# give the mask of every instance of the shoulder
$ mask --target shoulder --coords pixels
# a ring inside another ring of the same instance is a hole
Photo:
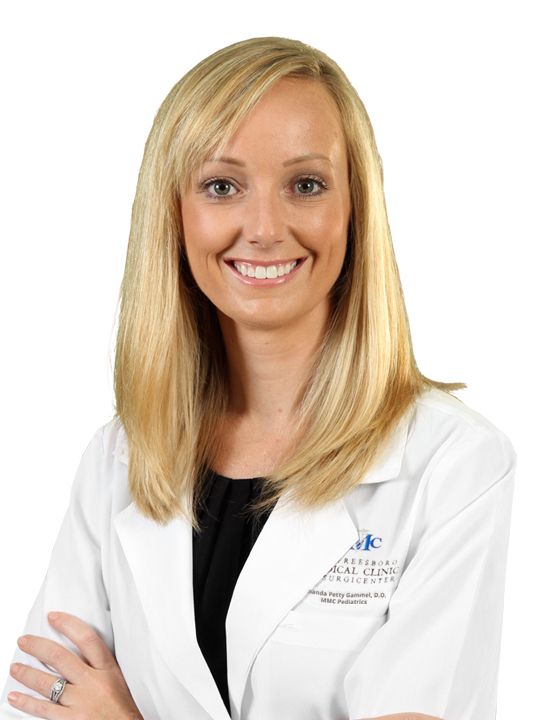
[[[419,441],[429,446],[434,450],[441,446],[449,449],[458,445],[477,444],[482,447],[488,446],[511,457],[515,458],[516,454],[512,443],[506,434],[489,419],[471,407],[459,398],[445,391],[434,388],[423,393],[415,400],[412,427]]]
[[[124,427],[119,417],[115,415],[112,419],[98,428],[97,432],[100,436],[102,441],[102,448],[105,458],[110,461],[127,462],[127,439]]]
[[[516,453],[512,443],[505,433],[486,417],[456,397],[437,389],[432,389],[420,396],[416,401],[409,435],[408,452],[406,467],[413,468],[426,494],[428,504],[433,510],[436,506],[444,513],[456,512],[492,489],[498,496],[498,489],[512,487],[516,462]]]
[[[105,465],[119,461],[127,462],[127,442],[125,430],[119,417],[115,415],[112,419],[98,427],[94,432],[87,443],[82,455],[81,464],[100,463]]]
[[[127,478],[127,445],[124,427],[118,417],[114,416],[111,420],[97,427],[90,438],[83,452],[72,484],[71,501],[74,507],[88,518],[93,517],[96,523],[100,522],[112,512],[121,509],[131,502]]]

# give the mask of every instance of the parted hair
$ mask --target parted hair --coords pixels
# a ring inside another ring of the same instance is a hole
[[[138,510],[161,525],[181,514],[199,531],[196,508],[203,491],[203,472],[212,465],[220,421],[228,406],[227,359],[215,308],[195,283],[188,264],[182,236],[181,200],[201,162],[222,150],[248,113],[275,82],[284,77],[315,80],[325,85],[337,105],[346,143],[350,185],[351,211],[344,264],[332,291],[332,313],[318,353],[313,359],[299,405],[298,432],[274,470],[265,476],[264,491],[249,510],[257,514],[269,510],[280,497],[307,510],[337,499],[358,485],[385,445],[400,419],[422,392],[434,386],[448,393],[468,386],[428,379],[418,370],[413,351],[410,329],[387,217],[383,183],[383,169],[370,119],[358,94],[339,65],[320,50],[297,40],[281,37],[255,37],[228,45],[199,62],[173,86],[158,110],[145,145],[132,210],[129,240],[120,294],[114,370],[115,415],[124,426],[129,448],[128,478],[130,491]]]

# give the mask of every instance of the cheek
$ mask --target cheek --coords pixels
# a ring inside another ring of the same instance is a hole
[[[313,226],[309,235],[312,241],[312,249],[319,259],[329,270],[340,269],[345,255],[347,242],[348,222],[343,220],[339,211],[334,211],[318,218],[317,224]]]
[[[223,249],[224,232],[223,223],[219,222],[219,213],[204,212],[188,206],[182,211],[182,222],[185,246],[190,264],[198,264],[208,255],[219,251]]]
[[[335,196],[327,202],[322,203],[317,207],[313,208],[311,212],[304,213],[299,220],[308,232],[318,239],[324,236],[330,238],[333,242],[342,235],[346,236],[350,214],[349,203],[337,191]]]

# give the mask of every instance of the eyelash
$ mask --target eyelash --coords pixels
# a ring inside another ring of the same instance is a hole
[[[199,187],[209,199],[219,201],[232,199],[236,195],[229,195],[223,196],[213,195],[208,192],[208,188],[213,184],[219,181],[221,181],[229,185],[234,186],[232,182],[226,178],[217,176],[200,183]],[[323,179],[315,175],[304,175],[297,178],[294,182],[295,184],[304,180],[311,180],[317,182],[323,189],[315,193],[311,193],[307,194],[303,193],[296,193],[301,197],[307,199],[320,196],[322,194],[329,188]]]

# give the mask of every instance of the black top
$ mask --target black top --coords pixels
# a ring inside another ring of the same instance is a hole
[[[196,512],[203,528],[200,534],[193,533],[193,588],[196,630],[198,644],[212,673],[225,705],[230,713],[227,676],[225,621],[233,590],[241,570],[269,514],[264,513],[257,523],[252,514],[240,513],[259,493],[263,485],[264,478],[230,479],[209,470],[206,475],[205,496]]]

